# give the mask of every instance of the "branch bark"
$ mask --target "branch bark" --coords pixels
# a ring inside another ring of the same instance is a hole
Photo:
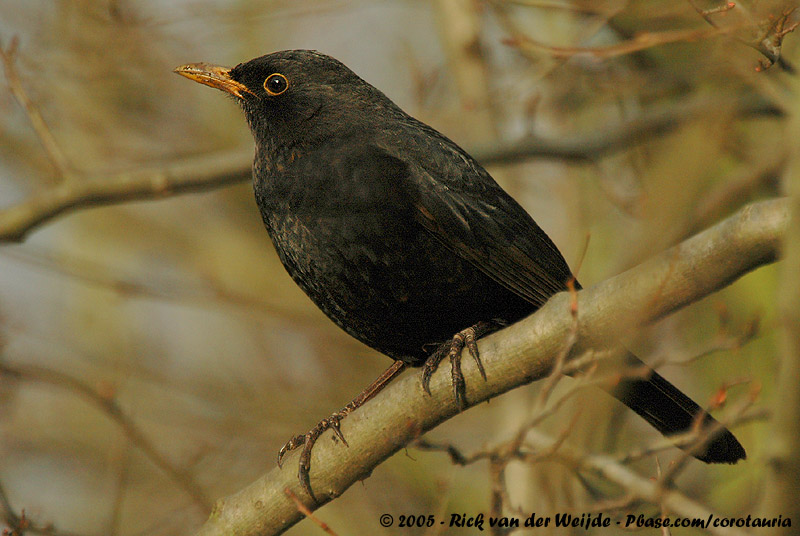
[[[288,456],[282,470],[275,468],[244,489],[217,502],[208,521],[196,534],[203,536],[228,534],[251,535],[278,535],[302,519],[303,515],[284,490],[288,488],[313,510],[343,493],[352,484],[367,477],[380,463],[418,437],[457,414],[449,374],[438,371],[431,380],[431,396],[425,396],[421,388],[419,374],[413,371],[402,376],[375,398],[342,422],[342,430],[349,443],[349,448],[329,440],[331,433],[326,433],[315,446],[312,457],[311,484],[321,503],[314,505],[300,488],[296,475],[297,455]],[[730,218],[628,271],[578,293],[578,336],[573,355],[589,347],[604,346],[624,335],[622,326],[632,329],[660,318],[727,285],[751,270],[776,259],[788,218],[787,201],[771,200],[747,206]],[[546,376],[574,329],[570,296],[564,293],[554,297],[533,316],[479,341],[479,347],[488,378],[485,382],[470,359],[463,362],[469,405],[475,405],[514,388]]]

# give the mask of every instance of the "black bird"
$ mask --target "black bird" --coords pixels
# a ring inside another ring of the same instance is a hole
[[[424,366],[423,387],[443,357],[457,361],[465,345],[480,366],[474,339],[533,313],[551,296],[566,289],[573,276],[559,250],[525,210],[498,185],[480,164],[448,138],[405,113],[382,93],[335,59],[315,51],[289,50],[262,56],[230,69],[201,63],[176,68],[177,74],[230,93],[243,109],[255,140],[254,189],[261,215],[281,260],[293,279],[338,326],[360,341],[396,360],[395,364],[353,402],[306,434],[293,438],[278,455],[305,444],[299,475],[309,494],[308,473],[311,446],[322,431],[331,427],[344,442],[337,422],[380,389],[406,365]],[[623,379],[610,392],[666,436],[689,431],[700,418],[707,427],[716,423],[702,408],[631,354],[626,362],[649,372],[642,377]],[[702,461],[732,463],[745,458],[744,448],[725,428],[693,454]],[[465,405],[463,380],[456,371],[453,385],[459,406]]]

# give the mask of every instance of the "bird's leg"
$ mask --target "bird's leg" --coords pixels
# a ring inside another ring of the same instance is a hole
[[[305,434],[293,436],[279,451],[277,460],[278,466],[282,468],[282,461],[285,454],[302,446],[303,450],[300,455],[298,477],[301,485],[306,493],[317,503],[317,499],[311,489],[309,476],[311,455],[313,446],[322,433],[329,429],[333,430],[336,436],[346,446],[348,445],[340,428],[340,421],[349,414],[375,396],[405,368],[405,362],[397,360],[357,396],[339,411],[322,420],[313,428]]]
[[[463,410],[466,406],[466,397],[465,384],[461,369],[461,357],[462,351],[466,347],[476,364],[485,381],[486,374],[480,359],[476,340],[492,330],[492,324],[488,322],[480,322],[455,334],[451,340],[444,343],[427,359],[423,367],[422,384],[425,391],[430,395],[430,378],[442,360],[446,357],[450,359],[453,391],[459,410]]]

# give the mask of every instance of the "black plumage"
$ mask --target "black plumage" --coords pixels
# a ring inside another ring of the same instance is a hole
[[[406,114],[389,99],[334,58],[312,51],[293,50],[273,53],[227,69],[203,64],[187,65],[176,70],[182,75],[233,94],[243,109],[257,144],[253,171],[256,200],[279,257],[294,280],[332,320],[351,335],[388,356],[412,366],[424,365],[437,347],[447,346],[456,332],[480,325],[479,335],[514,322],[534,312],[552,295],[566,289],[572,273],[555,245],[520,205],[512,199],[470,155],[437,131]],[[625,379],[611,392],[665,435],[688,431],[703,409],[653,371],[646,379]],[[746,454],[733,435],[725,429],[695,456],[707,462],[735,462]],[[628,362],[639,367],[644,365],[630,354]]]

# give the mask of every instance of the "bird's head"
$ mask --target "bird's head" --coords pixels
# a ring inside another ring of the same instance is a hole
[[[203,63],[189,64],[176,68],[175,72],[197,82],[225,91],[236,99],[244,111],[254,136],[287,142],[310,136],[323,138],[346,128],[359,128],[360,121],[376,113],[397,112],[396,106],[378,90],[364,81],[338,60],[318,52],[306,50],[289,50],[269,54],[229,68]]]

